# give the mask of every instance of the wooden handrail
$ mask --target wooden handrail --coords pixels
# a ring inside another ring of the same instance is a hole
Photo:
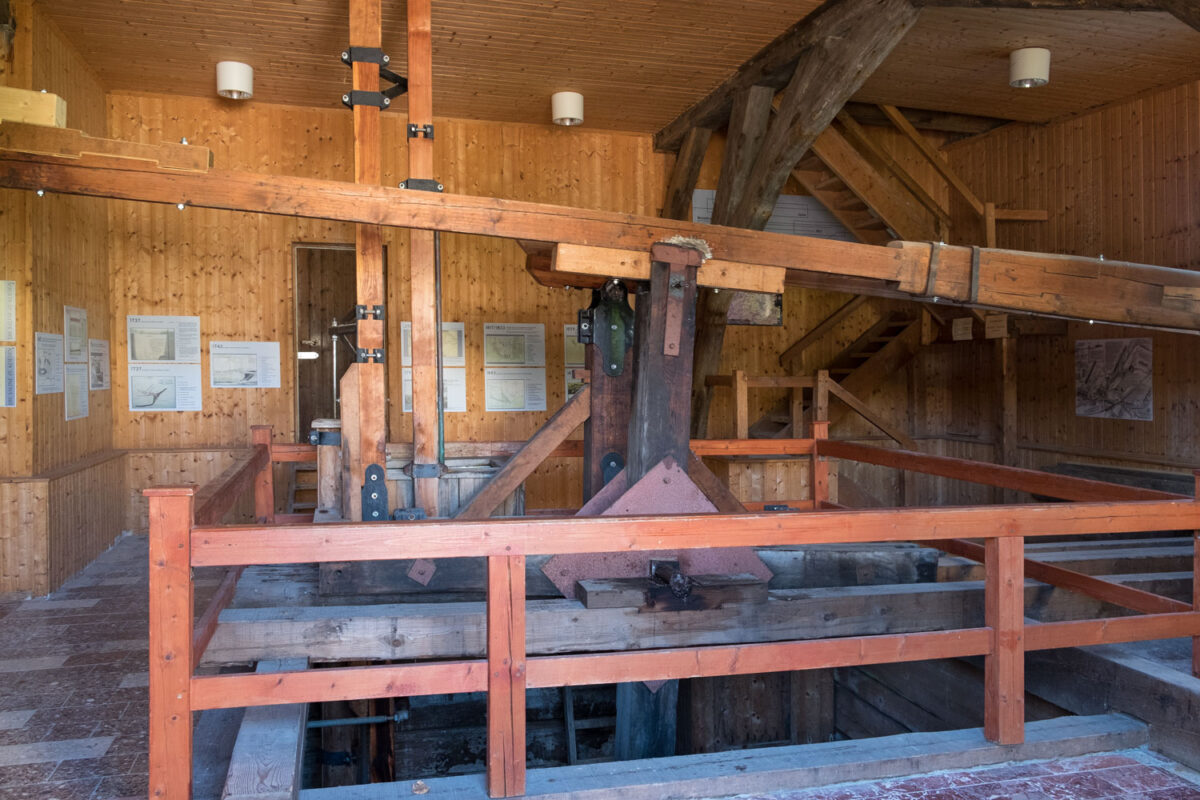
[[[253,449],[235,457],[235,462],[215,479],[206,484],[195,495],[195,521],[197,525],[208,525],[217,524],[239,499],[243,491],[251,487],[259,473],[271,463],[269,449],[262,445],[255,445]]]

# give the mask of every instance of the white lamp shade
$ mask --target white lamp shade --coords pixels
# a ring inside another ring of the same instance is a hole
[[[1010,86],[1017,88],[1032,88],[1046,85],[1049,81],[1050,60],[1051,54],[1048,49],[1039,47],[1029,47],[1013,51],[1010,56]]]
[[[567,126],[579,125],[583,122],[584,114],[584,99],[581,93],[566,91],[552,94],[552,119],[555,124]]]
[[[217,63],[217,92],[220,96],[232,99],[247,99],[253,96],[253,70],[251,66],[242,62],[230,61],[223,61]]]

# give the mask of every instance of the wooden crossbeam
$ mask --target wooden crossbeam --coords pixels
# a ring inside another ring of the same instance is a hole
[[[0,126],[0,149],[57,156],[74,159],[87,159],[91,157],[118,157],[127,160],[128,168],[137,168],[137,161],[144,161],[147,168],[155,168],[205,172],[213,166],[213,155],[209,148],[172,142],[153,144],[131,142],[95,137],[76,129],[49,127],[45,125],[15,122],[6,120]],[[38,95],[42,97],[55,97],[52,95]]]
[[[683,220],[688,218],[692,197],[711,137],[712,130],[707,128],[694,127],[685,135],[673,168],[662,210],[663,218]]]

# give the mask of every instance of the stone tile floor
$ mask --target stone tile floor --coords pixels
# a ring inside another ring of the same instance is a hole
[[[147,679],[147,538],[127,535],[50,597],[31,600],[0,594],[0,800],[71,800],[145,797],[147,792]],[[198,604],[211,589],[197,586]]]
[[[127,535],[50,597],[32,600],[0,594],[0,800],[112,800],[147,796],[147,540]],[[1200,787],[1194,774],[1145,750],[1044,762],[1038,762],[743,797],[752,800],[1084,800],[1108,798],[1127,800],[1200,800]],[[220,576],[201,573],[196,580],[196,605],[202,609]]]
[[[1200,800],[1200,785],[1195,784],[1196,774],[1146,750],[1137,750],[1065,759],[1004,765],[964,771],[950,771],[915,777],[856,783],[812,789],[740,796],[737,800],[1094,800],[1109,798],[1124,800]]]

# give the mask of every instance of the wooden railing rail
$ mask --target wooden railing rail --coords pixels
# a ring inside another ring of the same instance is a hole
[[[1024,652],[1032,650],[1184,636],[1200,637],[1200,609],[1171,601],[1168,613],[1027,625],[1024,618],[1024,538],[1081,533],[1127,533],[1154,530],[1200,530],[1200,503],[1173,497],[1120,502],[1076,502],[988,507],[818,511],[653,517],[498,519],[442,522],[304,525],[195,526],[193,487],[158,487],[146,490],[150,505],[150,796],[187,798],[191,792],[192,712],[200,709],[476,691],[488,691],[487,790],[492,797],[519,796],[525,788],[525,692],[527,688],[766,672],[983,655],[985,659],[985,735],[1000,744],[1020,743],[1024,736]],[[984,539],[985,599],[984,627],[902,634],[588,654],[527,657],[525,650],[525,555],[925,539],[935,543],[967,538]],[[192,567],[482,555],[488,557],[487,658],[481,659],[262,674],[194,675],[202,639],[192,626]]]

